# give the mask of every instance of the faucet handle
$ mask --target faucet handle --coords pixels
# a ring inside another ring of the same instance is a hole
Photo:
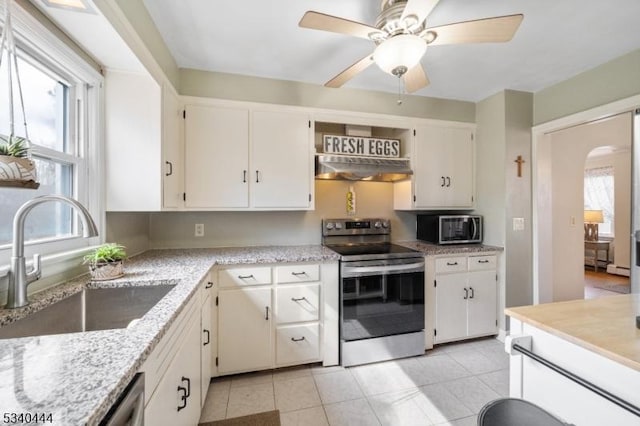
[[[31,283],[39,279],[40,279],[42,273],[41,268],[41,255],[39,254],[34,254],[33,259],[33,265],[32,270],[28,273],[26,274],[27,284]]]

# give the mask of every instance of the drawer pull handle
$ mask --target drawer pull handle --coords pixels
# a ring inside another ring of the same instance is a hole
[[[474,290],[471,286],[469,289],[471,293],[470,298],[471,299],[475,298],[474,297]]]
[[[291,341],[296,342],[304,341],[305,339],[304,335],[303,337],[302,337],[298,339],[297,339],[293,337],[291,337]]]
[[[307,273],[303,271],[304,272],[291,272],[292,275],[297,277],[298,276],[302,276],[307,275]]]
[[[190,379],[186,377],[183,376],[181,379],[182,382],[187,382],[187,388],[185,396],[186,398],[190,397],[191,389],[190,383]]]
[[[212,287],[213,286],[213,282],[207,282],[206,286],[205,284],[205,289],[208,289]]]
[[[252,274],[248,275],[238,275],[238,278],[243,280],[248,279],[255,279],[254,275]]]
[[[458,262],[447,262],[446,265],[449,266],[454,266],[458,265]]]
[[[185,387],[179,386],[177,388],[178,393],[179,392],[183,392],[183,394],[181,397],[181,399],[183,403],[183,405],[178,405],[177,410],[178,412],[187,407],[187,390]]]
[[[290,299],[294,302],[307,301],[306,297],[296,298],[293,297]]]
[[[478,263],[484,263],[482,264],[486,263],[489,263],[489,260],[478,260]]]
[[[469,295],[469,290],[466,288],[464,288],[465,294],[464,298],[462,299],[467,300]]]
[[[204,328],[203,333],[206,333],[206,342],[203,343],[203,346],[210,344],[210,331],[205,329]]]

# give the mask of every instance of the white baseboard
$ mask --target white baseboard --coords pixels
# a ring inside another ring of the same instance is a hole
[[[506,330],[502,329],[499,329],[498,332],[496,339],[504,343],[507,335],[508,334]]]
[[[629,277],[630,275],[630,270],[627,268],[621,267],[614,264],[611,264],[607,265],[607,273],[624,276]]]

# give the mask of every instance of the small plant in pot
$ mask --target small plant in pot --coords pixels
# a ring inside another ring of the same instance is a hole
[[[84,263],[89,264],[92,280],[97,281],[103,281],[118,278],[124,275],[123,262],[126,257],[125,247],[121,245],[113,243],[107,243],[95,248],[91,253],[84,256]]]
[[[12,134],[8,136],[4,135],[0,135],[0,181],[11,183],[23,183],[19,186],[24,186],[36,188],[40,185],[36,181],[36,168],[35,164],[29,157],[29,145],[27,139]]]

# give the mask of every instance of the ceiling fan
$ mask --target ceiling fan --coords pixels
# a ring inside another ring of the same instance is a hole
[[[523,18],[522,14],[495,17],[456,23],[435,27],[427,27],[424,21],[440,0],[381,0],[381,11],[376,20],[375,26],[369,25],[314,11],[306,11],[299,23],[299,27],[321,30],[354,36],[371,40],[377,45],[374,52],[359,60],[326,83],[327,87],[340,87],[356,75],[375,62],[382,70],[404,80],[406,93],[412,93],[428,85],[429,81],[420,61],[429,46],[436,45],[493,42],[506,42],[512,39]]]

